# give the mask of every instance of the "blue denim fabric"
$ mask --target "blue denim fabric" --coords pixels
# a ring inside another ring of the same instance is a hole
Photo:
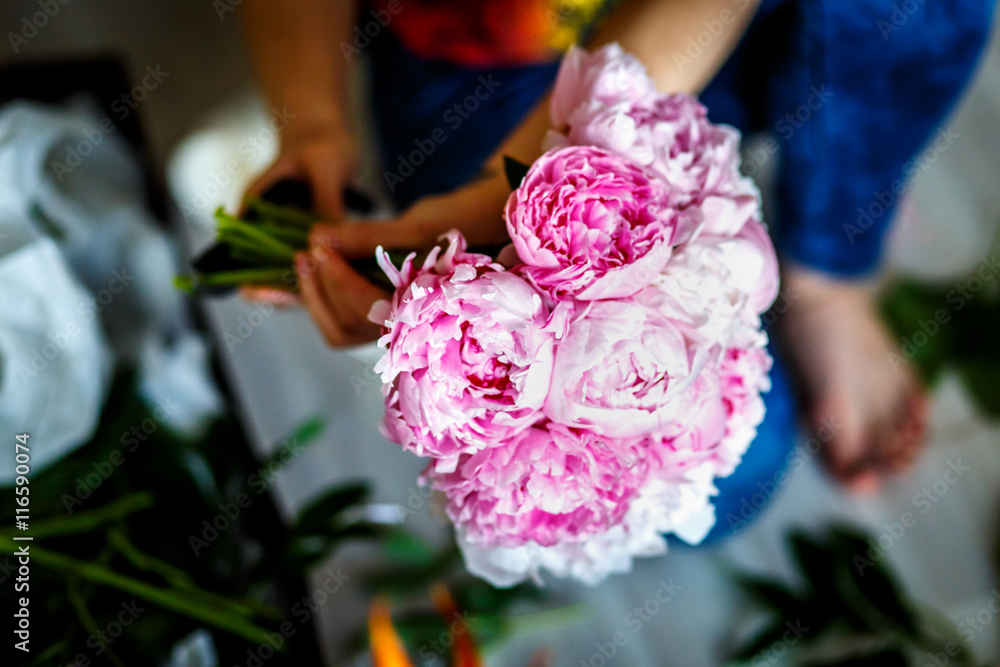
[[[744,132],[766,130],[774,134],[782,148],[777,187],[777,219],[771,221],[777,247],[782,256],[835,275],[862,276],[877,267],[884,238],[906,177],[918,173],[923,163],[913,159],[925,146],[947,150],[955,135],[939,130],[973,72],[988,35],[994,6],[993,0],[851,0],[765,0],[740,45],[700,97],[714,121],[732,124]]]

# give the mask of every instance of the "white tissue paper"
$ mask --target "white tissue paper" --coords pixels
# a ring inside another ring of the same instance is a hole
[[[140,392],[152,408],[167,400],[179,407],[167,415],[167,425],[183,436],[197,436],[222,409],[223,402],[209,374],[206,344],[190,327],[181,295],[172,287],[179,253],[146,209],[141,169],[122,138],[84,107],[61,109],[25,102],[14,102],[0,109],[0,288],[6,299],[0,308],[0,365],[3,369],[0,409],[0,432],[31,434],[33,471],[87,441],[93,432],[114,363],[123,360],[138,366]],[[13,369],[30,364],[35,352],[54,333],[74,324],[78,332],[33,384],[23,385]],[[6,459],[0,466],[0,483],[13,478]]]

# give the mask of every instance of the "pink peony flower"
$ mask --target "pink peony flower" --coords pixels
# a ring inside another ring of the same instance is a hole
[[[669,317],[692,326],[705,343],[730,347],[745,328],[760,329],[757,316],[766,311],[777,296],[779,282],[777,261],[772,244],[762,223],[751,219],[735,237],[701,235],[684,246],[671,260],[652,283],[663,296],[662,312]]]
[[[531,542],[544,546],[581,540],[587,536],[602,533],[621,521],[645,476],[644,457],[635,442],[610,440],[589,432],[575,430],[563,425],[548,423],[529,428],[494,447],[463,456],[455,470],[445,473],[430,473],[435,488],[446,493],[448,515],[468,541],[484,547],[516,547]]]
[[[768,374],[772,361],[766,350],[766,337],[759,335],[757,344],[747,348],[733,347],[725,350],[714,367],[704,369],[693,386],[687,390],[682,411],[684,416],[649,439],[645,449],[651,476],[671,476],[708,464],[714,477],[725,477],[733,473],[756,435],[757,426],[762,422],[765,412],[762,394],[770,389]]]
[[[553,421],[617,438],[639,437],[659,431],[673,422],[688,398],[685,392],[695,381],[702,369],[717,352],[708,346],[696,344],[683,325],[667,318],[660,312],[656,290],[647,290],[630,301],[601,301],[582,305],[556,351],[551,388],[544,408],[546,416]]]
[[[751,218],[735,236],[732,242],[728,243],[727,253],[731,266],[731,273],[735,281],[744,286],[748,296],[748,305],[755,314],[762,314],[768,310],[778,296],[780,281],[777,257],[773,244],[763,223],[755,218]]]
[[[382,376],[386,408],[383,430],[386,436],[419,455],[437,457],[440,469],[453,469],[460,454],[471,453],[510,438],[539,419],[550,382],[555,333],[546,326],[550,314],[536,290],[523,279],[489,262],[489,257],[465,253],[465,241],[456,231],[447,235],[449,246],[440,259],[435,249],[419,271],[412,268],[412,255],[397,272],[380,252],[380,262],[398,287],[392,301],[376,304],[370,318],[386,327],[379,344],[388,349],[375,368]]]
[[[725,435],[720,443],[716,457],[716,475],[722,478],[733,473],[757,434],[757,428],[765,417],[765,407],[761,394],[770,390],[771,386],[769,375],[772,361],[762,340],[760,346],[747,348],[730,348],[723,354],[720,370],[722,386],[722,400],[726,415],[725,424]]]
[[[556,128],[562,128],[570,123],[572,115],[582,105],[612,106],[628,102],[648,102],[654,99],[657,92],[642,63],[633,56],[624,52],[618,44],[609,45],[591,53],[579,47],[573,47],[563,58],[554,87],[550,106],[552,125]]]
[[[576,48],[565,57],[553,92],[548,150],[532,167],[508,200],[504,216],[512,242],[496,260],[468,252],[457,231],[417,269],[411,255],[397,271],[380,251],[379,261],[397,288],[392,301],[376,304],[371,317],[386,327],[380,343],[388,350],[375,369],[382,373],[386,403],[384,434],[431,461],[424,476],[443,494],[468,570],[501,587],[547,572],[595,584],[611,573],[628,571],[633,558],[664,553],[667,533],[698,544],[714,524],[715,478],[733,473],[763,420],[770,362],[760,316],[778,295],[778,272],[774,250],[761,219],[759,191],[739,171],[738,132],[709,122],[704,106],[686,95],[659,95],[641,64],[614,44],[590,54]]]
[[[505,212],[507,227],[519,258],[526,265],[518,270],[557,299],[569,296],[581,300],[628,297],[645,287],[667,262],[674,246],[686,240],[694,230],[696,222],[669,207],[666,187],[644,170],[607,151],[581,146],[574,146],[546,153],[534,163],[519,187],[510,195]]]
[[[684,94],[659,95],[641,64],[631,56],[623,53],[617,44],[610,44],[590,54],[570,52],[564,60],[557,77],[550,105],[554,128],[547,138],[547,148],[581,145],[605,148],[649,168],[665,179],[680,204],[696,203],[713,194],[723,194],[739,202],[744,213],[754,213],[759,204],[753,182],[739,174],[739,133],[731,127],[710,123],[706,109],[694,97]]]
[[[557,577],[570,577],[589,585],[596,585],[611,574],[629,572],[634,558],[660,555],[668,551],[664,535],[672,533],[691,544],[700,542],[715,523],[715,512],[709,498],[717,492],[712,482],[713,475],[709,463],[671,476],[653,477],[643,486],[620,521],[603,532],[572,541],[562,541],[547,547],[533,542],[511,547],[486,546],[468,538],[465,527],[459,526],[457,540],[469,571],[499,587],[512,586],[529,577],[542,584],[541,572],[546,571]]]

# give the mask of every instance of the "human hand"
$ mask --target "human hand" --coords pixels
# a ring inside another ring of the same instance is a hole
[[[329,220],[341,220],[344,215],[343,190],[355,173],[359,161],[357,143],[350,131],[338,124],[321,123],[300,127],[289,126],[282,137],[281,151],[274,163],[252,183],[244,198],[260,197],[275,183],[285,180],[299,181],[308,184],[312,195],[312,204],[316,213]]]
[[[442,234],[452,229],[461,231],[471,245],[498,245],[508,240],[502,212],[509,190],[503,175],[494,174],[449,193],[424,197],[393,220],[335,224],[316,224],[310,236],[310,250],[295,257],[301,298],[329,344],[334,347],[353,345],[376,339],[380,331],[379,325],[370,322],[367,316],[376,300],[391,298],[390,293],[374,285],[349,265],[349,260],[361,257],[372,257],[379,246],[387,249],[424,251],[433,246]]]
[[[779,334],[802,387],[813,429],[826,431],[824,458],[831,473],[848,488],[862,493],[876,491],[887,475],[903,471],[912,466],[924,444],[928,406],[925,392],[910,364],[894,365],[889,361],[896,349],[874,306],[873,292],[867,286],[829,278],[802,268],[786,268],[783,280],[788,293],[796,295],[796,301],[778,321]]]

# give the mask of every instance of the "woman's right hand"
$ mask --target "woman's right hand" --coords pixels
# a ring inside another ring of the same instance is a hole
[[[314,208],[323,218],[333,222],[339,222],[344,217],[343,190],[355,173],[359,159],[359,149],[352,133],[345,127],[330,123],[296,126],[294,119],[281,138],[281,149],[277,160],[248,187],[246,197],[259,197],[276,182],[283,180],[296,180],[308,183],[312,192]]]
[[[306,182],[310,187],[316,212],[331,221],[340,221],[344,216],[343,190],[356,171],[359,159],[359,149],[352,133],[342,126],[331,123],[297,127],[290,125],[281,139],[281,151],[272,165],[251,184],[243,198],[260,197],[275,183],[288,179]],[[246,286],[241,289],[242,296],[252,301],[266,301],[278,305],[293,305],[301,302],[298,294],[280,288]]]

